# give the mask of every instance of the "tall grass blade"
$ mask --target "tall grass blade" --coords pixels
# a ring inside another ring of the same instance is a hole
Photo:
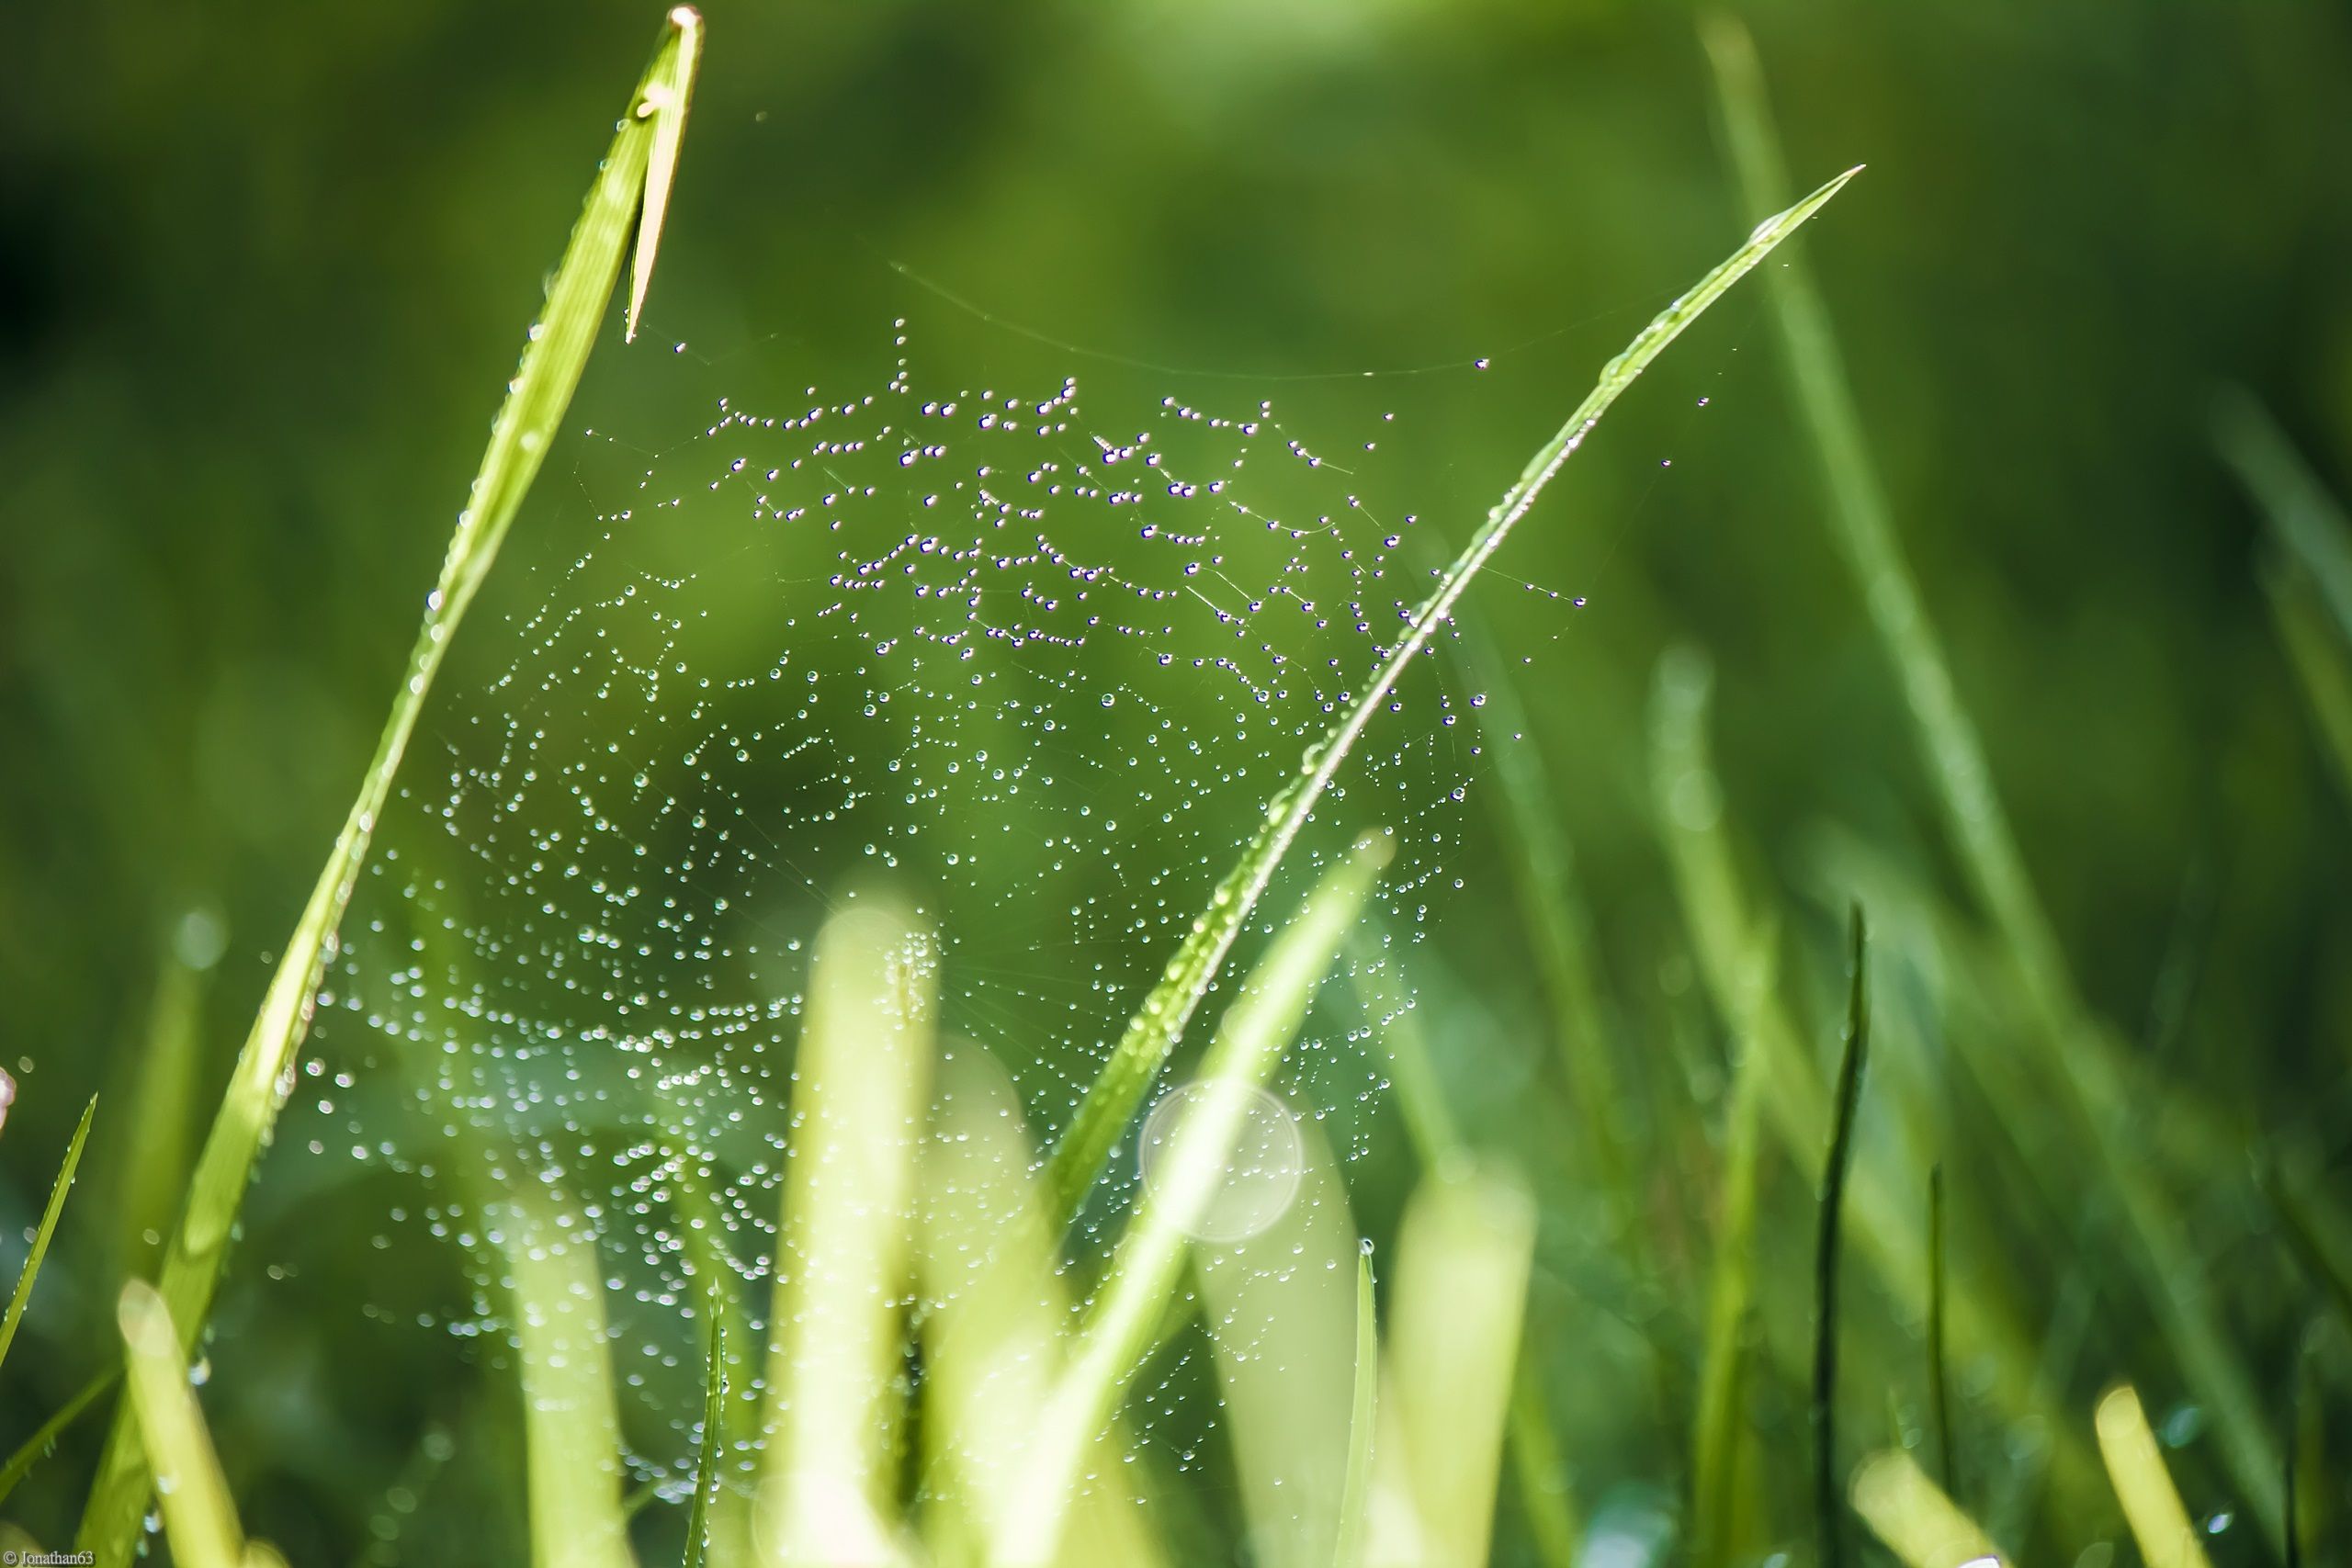
[[[57,1226],[66,1197],[72,1188],[96,1111],[97,1098],[94,1095],[85,1107],[72,1136],[4,1318],[0,1318],[0,1362],[5,1362]]]
[[[1303,758],[1296,776],[1270,800],[1255,834],[1127,1028],[1053,1152],[1047,1183],[1060,1214],[1073,1215],[1093,1186],[1112,1148],[1141,1103],[1284,855],[1354,743],[1406,671],[1451,616],[1465,591],[1605,413],[1667,346],[1860,173],[1858,168],[1839,175],[1797,204],[1758,224],[1738,249],[1652,321],[1601,372],[1596,386],[1559,431],[1540,448],[1411,616],[1405,634],[1372,677],[1363,695]]]
[[[1383,1488],[1408,1502],[1409,1537],[1419,1551],[1391,1555],[1389,1540],[1375,1540],[1378,1560],[1417,1562],[1426,1568],[1475,1568],[1487,1562],[1503,1443],[1514,1383],[1535,1221],[1533,1203],[1517,1180],[1495,1172],[1459,1171],[1426,1177],[1411,1202],[1400,1231],[1391,1299],[1383,1406],[1396,1418],[1383,1422],[1384,1449],[1376,1457]]]
[[[121,1373],[120,1366],[111,1367],[90,1380],[67,1404],[50,1416],[0,1467],[0,1502],[4,1502],[36,1466],[52,1453],[58,1438],[113,1385]]]
[[[175,1562],[183,1568],[243,1568],[246,1545],[188,1378],[187,1368],[165,1302],[153,1287],[136,1280],[124,1286],[117,1316],[126,1348],[130,1400],[138,1433],[157,1476],[164,1519]]]
[[[2095,1429],[2109,1477],[2147,1568],[2211,1568],[2199,1535],[2165,1466],[2158,1445],[2135,1390],[2120,1384],[2103,1396],[2095,1414]]]
[[[1222,1020],[1194,1083],[1204,1092],[1176,1129],[1159,1172],[1125,1227],[1067,1366],[1045,1403],[993,1560],[1020,1568],[1053,1562],[1057,1554],[1073,1480],[1107,1427],[1122,1394],[1152,1343],[1181,1275],[1193,1231],[1214,1196],[1251,1100],[1303,1021],[1315,992],[1353,926],[1393,846],[1388,835],[1367,833],[1322,878],[1296,917],[1283,930]]]
[[[424,614],[401,686],[345,823],[279,961],[197,1163],[159,1280],[172,1319],[191,1346],[209,1314],[224,1255],[254,1166],[269,1134],[309,1022],[312,1001],[395,775],[444,658],[557,434],[605,313],[633,224],[639,218],[657,141],[674,151],[699,58],[699,18],[689,6],[672,10],[650,64],[634,90],[523,351]],[[85,1517],[79,1543],[110,1564],[128,1557],[145,1508],[149,1482],[126,1414],[117,1418]],[[641,244],[641,260],[650,265],[652,248]]]
[[[503,1238],[512,1288],[526,1448],[526,1506],[533,1568],[634,1568],[622,1499],[618,1417],[609,1361],[605,1292],[594,1240],[557,1194],[528,1190],[511,1200]]]
[[[1836,1568],[1844,1560],[1835,1457],[1835,1422],[1840,1227],[1870,1032],[1866,927],[1860,905],[1850,914],[1849,942],[1850,988],[1841,1057],[1835,1093],[1833,1129],[1821,1183],[1815,1260],[1815,1331],[1812,1395],[1815,1517],[1820,1562],[1826,1568]]]
[[[1948,1495],[1956,1494],[1954,1452],[1951,1421],[1945,1326],[1947,1286],[1944,1180],[1940,1163],[1930,1169],[1928,1182],[1928,1266],[1927,1339],[1929,1420],[1935,1435],[1941,1488]]]
[[[1855,1509],[1873,1533],[1908,1568],[1964,1568],[1976,1563],[1998,1564],[2006,1560],[1986,1534],[1905,1453],[1891,1450],[1872,1456],[1857,1468],[1849,1493]]]
[[[1339,1534],[1332,1560],[1335,1568],[1363,1568],[1377,1419],[1378,1342],[1374,1276],[1370,1254],[1360,1252],[1356,1269],[1354,1371],[1346,1466],[1341,1499]]]
[[[2036,1066],[2052,1073],[2060,1108],[2074,1114],[2119,1197],[2143,1288],[2195,1392],[2211,1412],[2225,1457],[2250,1507],[2275,1529],[2280,1509],[2276,1454],[2245,1369],[2230,1349],[2199,1263],[2181,1240],[2187,1229],[2127,1141],[2133,1099],[2125,1089],[2129,1071],[2117,1043],[2093,1021],[2077,990],[1997,795],[1989,764],[1897,539],[1827,313],[1801,259],[1773,270],[1771,298],[1793,389],[1823,471],[1833,538],[1897,681],[1951,841],[1977,895],[2008,947],[2051,1048]],[[1725,138],[1747,204],[1766,210],[1787,181],[1751,39],[1737,21],[1720,14],[1709,17],[1702,31],[1713,69]],[[2176,1100],[2180,1114],[2199,1123],[2202,1145],[2223,1159],[2235,1145],[2195,1104]]]
[[[899,908],[867,898],[831,918],[819,938],[795,1077],[770,1357],[763,1552],[770,1561],[844,1565],[895,1562],[900,1554],[891,1526],[892,1449],[899,1409],[892,1387],[902,1352],[906,1288],[911,1278],[915,1190],[931,1078],[936,959],[930,940]]]

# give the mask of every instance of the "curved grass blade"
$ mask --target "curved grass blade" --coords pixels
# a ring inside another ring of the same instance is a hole
[[[1282,931],[1221,1021],[1195,1081],[1204,1090],[1198,1107],[1179,1123],[1161,1169],[1125,1228],[1064,1371],[1045,1401],[992,1559],[1001,1564],[1035,1565],[1057,1560],[1066,1517],[1084,1460],[1108,1428],[1121,1396],[1155,1342],[1190,1250],[1190,1235],[1214,1192],[1253,1093],[1261,1086],[1294,1036],[1393,850],[1390,836],[1367,832],[1320,881],[1299,913]]]
[[[1843,1558],[1835,1459],[1835,1404],[1837,1359],[1838,1279],[1843,1201],[1851,1158],[1861,1078],[1867,1058],[1870,1027],[1866,962],[1867,933],[1861,908],[1856,904],[1851,912],[1849,936],[1850,988],[1843,1049],[1835,1094],[1833,1131],[1821,1187],[1815,1265],[1816,1310],[1812,1409],[1815,1452],[1815,1508],[1820,1563],[1826,1568],[1838,1568]]]
[[[57,1440],[86,1409],[113,1386],[122,1371],[118,1365],[102,1371],[83,1387],[67,1404],[51,1416],[0,1467],[0,1502],[5,1502],[29,1472],[52,1452]]]
[[[581,377],[615,287],[625,247],[643,203],[658,143],[673,160],[700,54],[700,18],[689,6],[671,11],[656,52],[631,97],[531,331],[425,611],[403,680],[347,817],[279,962],[198,1158],[159,1280],[171,1317],[189,1346],[206,1320],[237,1213],[309,1024],[312,1001],[391,784],[443,660],[541,465]],[[149,1479],[126,1413],[118,1416],[85,1516],[78,1543],[109,1563],[128,1558],[146,1506]],[[650,268],[661,211],[648,207],[639,232],[639,262]]]
[[[84,1111],[69,1144],[6,1314],[0,1321],[0,1362],[4,1362],[17,1331],[74,1181],[98,1101],[95,1094]]]
[[[1355,1380],[1351,1406],[1348,1456],[1341,1495],[1340,1533],[1334,1554],[1335,1568],[1357,1568],[1363,1562],[1377,1407],[1378,1341],[1372,1262],[1369,1253],[1359,1256],[1356,1289]]]
[[[1841,175],[1793,206],[1758,225],[1740,247],[1657,317],[1603,367],[1595,387],[1558,432],[1536,453],[1411,616],[1405,635],[1376,671],[1360,699],[1303,758],[1296,776],[1268,803],[1262,822],[1124,1034],[1052,1154],[1047,1175],[1049,1193],[1065,1221],[1077,1211],[1206,990],[1279,864],[1345,757],[1403,674],[1451,615],[1464,592],[1605,413],[1668,345],[1844,187],[1860,167]]]
[[[162,1511],[174,1561],[187,1568],[242,1568],[246,1557],[245,1542],[189,1381],[179,1338],[161,1293],[141,1280],[126,1284],[119,1303],[119,1323],[126,1348],[130,1401],[139,1435],[161,1483]]]

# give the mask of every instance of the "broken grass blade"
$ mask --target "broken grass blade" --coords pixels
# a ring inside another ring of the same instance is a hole
[[[2199,1538],[2165,1466],[2157,1441],[2135,1390],[2126,1383],[2110,1390],[2100,1401],[2094,1416],[2098,1442],[2112,1484],[2147,1568],[2211,1568]]]
[[[1023,1568],[1053,1562],[1058,1553],[1067,1507],[1086,1454],[1107,1428],[1123,1393],[1152,1345],[1180,1280],[1192,1233],[1216,1188],[1247,1110],[1304,1020],[1318,985],[1345,942],[1394,848],[1388,834],[1367,833],[1323,876],[1296,917],[1283,928],[1221,1020],[1195,1081],[1204,1093],[1170,1136],[1169,1152],[1120,1238],[1067,1366],[1046,1399],[992,1558],[998,1564]]]
[[[94,1095],[85,1109],[71,1139],[28,1251],[28,1257],[0,1327],[0,1362],[4,1362],[19,1325],[74,1181],[95,1113],[97,1098]]]
[[[394,777],[440,665],[557,434],[606,311],[633,222],[639,215],[656,132],[670,120],[637,112],[650,93],[663,93],[682,116],[698,52],[686,49],[690,7],[673,11],[650,66],[634,91],[526,342],[440,571],[399,690],[356,798],[277,965],[191,1176],[183,1216],[170,1240],[159,1287],[187,1346],[207,1318],[233,1224],[309,1023],[313,998]],[[126,1559],[137,1539],[150,1485],[126,1412],[118,1416],[85,1512],[78,1544],[107,1562]]]
[[[1742,245],[1658,315],[1603,367],[1595,387],[1558,432],[1540,448],[1409,619],[1406,633],[1374,673],[1362,697],[1304,756],[1296,777],[1268,803],[1261,826],[1126,1029],[1055,1149],[1048,1168],[1048,1189],[1065,1223],[1079,1209],[1218,970],[1276,869],[1349,751],[1406,671],[1452,615],[1466,589],[1611,405],[1682,332],[1842,189],[1860,168],[1840,175],[1803,200],[1758,224]]]

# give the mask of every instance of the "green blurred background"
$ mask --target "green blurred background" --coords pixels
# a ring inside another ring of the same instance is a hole
[[[124,1103],[158,1012],[192,1008],[204,1052],[166,1136],[195,1137],[363,763],[523,327],[659,17],[637,5],[458,6],[418,1],[324,7],[51,6],[23,15],[0,132],[0,1057],[20,1080],[0,1149],[0,1230],[29,1226],[85,1096]],[[2195,951],[2170,1070],[2236,1128],[2312,1122],[2337,1154],[2352,1033],[2352,832],[2276,637],[2256,570],[2261,524],[2212,452],[2207,411],[2222,383],[2251,387],[2333,482],[2352,476],[2352,15],[2335,6],[1936,4],[1747,7],[1799,182],[1871,164],[1805,242],[1843,340],[1897,520],[2042,895],[2090,1002],[2138,1035],[2173,951]],[[1494,375],[1453,370],[1387,384],[1414,406],[1423,510],[1456,540],[1631,332],[1752,222],[1725,174],[1691,12],[1668,5],[1122,0],[1091,6],[714,4],[711,45],[647,333],[741,367],[743,387],[863,378],[898,314],[988,338],[890,265],[1090,354],[1221,373],[1220,389],[1345,430],[1365,404],[1347,372],[1496,358]],[[1504,648],[1542,653],[1524,697],[1581,864],[1630,1055],[1657,1049],[1655,1020],[1701,1018],[1648,813],[1642,709],[1660,649],[1688,640],[1715,654],[1724,787],[1743,837],[1831,952],[1836,912],[1811,882],[1819,825],[1842,822],[1963,906],[1894,689],[1820,524],[1821,493],[1758,290],[1735,298],[1621,409],[1500,564],[1588,606],[1483,587],[1474,607]],[[290,1282],[232,1261],[210,1408],[255,1527],[304,1562],[352,1555],[432,1423],[466,1435],[483,1508],[499,1496],[499,1385],[447,1337],[379,1323],[382,1269],[356,1232],[306,1246],[319,1264]],[[1544,1162],[1537,998],[1494,836],[1473,807],[1452,867],[1467,886],[1432,913],[1428,1009],[1474,1124]],[[0,1444],[13,1445],[99,1364],[117,1269],[153,1258],[95,1199],[68,1224],[0,1393]],[[1649,1427],[1620,1456],[1598,1408],[1575,1416],[1571,1461],[1606,1481],[1673,1486],[1671,1438]],[[98,1429],[89,1423],[8,1506],[45,1540],[68,1533]],[[590,373],[601,407],[676,421],[614,343]],[[2253,1312],[2236,1324],[2267,1378],[2301,1321]],[[568,524],[560,452],[516,540]],[[84,1190],[102,1190],[131,1130],[102,1114]],[[418,1274],[458,1275],[413,1226],[385,1241]],[[1407,1153],[1388,1139],[1363,1179],[1397,1186]],[[1491,1025],[1444,1025],[1447,995],[1476,996]],[[174,953],[200,971],[158,994]]]

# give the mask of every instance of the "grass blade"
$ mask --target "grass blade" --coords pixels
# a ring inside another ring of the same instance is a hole
[[[134,1280],[125,1286],[119,1303],[119,1325],[126,1348],[131,1406],[141,1439],[157,1477],[164,1519],[175,1562],[186,1568],[243,1568],[246,1545],[192,1389],[178,1337],[162,1295],[145,1282]]]
[[[1298,914],[1282,931],[1223,1019],[1195,1080],[1207,1093],[1176,1130],[1158,1179],[1146,1192],[1122,1236],[1068,1365],[1046,1401],[994,1558],[999,1563],[1029,1565],[1056,1559],[1069,1502],[1085,1455],[1105,1430],[1123,1393],[1154,1339],[1190,1248],[1189,1235],[1213,1195],[1252,1093],[1258,1091],[1303,1021],[1320,981],[1345,941],[1392,851],[1388,835],[1367,833],[1320,881]]]
[[[1949,1495],[1955,1493],[1955,1461],[1951,1433],[1945,1344],[1945,1311],[1947,1288],[1943,1169],[1939,1164],[1930,1168],[1928,1182],[1928,1270],[1927,1335],[1929,1421],[1935,1434],[1942,1490]]]
[[[225,1251],[256,1159],[275,1121],[284,1084],[308,1027],[312,1000],[393,780],[443,660],[556,435],[608,306],[632,227],[638,221],[657,141],[674,151],[699,57],[699,19],[690,7],[672,11],[651,62],[634,91],[552,281],[539,321],[531,331],[434,588],[401,685],[349,813],[280,959],[195,1168],[180,1223],[171,1238],[159,1285],[172,1319],[191,1345],[209,1313]],[[128,1558],[145,1508],[150,1483],[126,1414],[117,1418],[83,1522],[79,1544],[109,1563]],[[639,223],[640,260],[649,266],[654,253]]]
[[[28,1255],[0,1326],[0,1362],[5,1362],[74,1181],[98,1100],[94,1094],[76,1125],[29,1248]]]
[[[1826,1568],[1837,1568],[1843,1560],[1834,1438],[1840,1225],[1870,1032],[1866,959],[1867,934],[1862,911],[1858,904],[1851,910],[1849,934],[1850,988],[1842,1054],[1835,1091],[1833,1129],[1821,1184],[1815,1264],[1815,1331],[1812,1403],[1815,1491],[1815,1518],[1820,1562]]]
[[[1994,784],[1994,775],[1901,548],[1826,310],[1801,260],[1775,269],[1770,293],[1794,392],[1822,468],[1833,538],[1897,681],[1956,855],[2007,946],[2050,1048],[2036,1066],[2049,1072],[2061,1107],[2076,1117],[2118,1197],[2129,1228],[2129,1260],[2139,1270],[2148,1300],[2200,1400],[2212,1411],[2225,1456],[2249,1506],[2274,1530],[2280,1510],[2276,1455],[2246,1370],[2231,1351],[2199,1263],[2180,1239],[2188,1231],[2126,1141],[2133,1107],[2125,1056],[2088,1014],[2033,885]],[[1766,210],[1787,183],[1752,43],[1740,23],[1717,14],[1702,29],[1715,77],[1725,138],[1747,205]],[[2198,1123],[2202,1145],[2233,1175],[2236,1144],[2193,1103],[2175,1100],[2180,1115]]]
[[[2147,1568],[2211,1568],[2200,1540],[2165,1466],[2158,1445],[2137,1393],[2130,1385],[2119,1385],[2103,1397],[2096,1410],[2095,1426],[2100,1450],[2113,1485]]]
[[[1351,1411],[1347,1461],[1340,1516],[1340,1532],[1333,1557],[1334,1568],[1359,1568],[1363,1561],[1377,1412],[1378,1340],[1372,1260],[1369,1253],[1360,1253],[1356,1279],[1355,1376]]]
[[[51,1416],[0,1467],[0,1502],[5,1502],[29,1472],[51,1453],[58,1438],[116,1382],[121,1372],[119,1366],[109,1368],[88,1382],[64,1406]]]
[[[533,1568],[634,1568],[622,1498],[618,1418],[611,1375],[604,1290],[594,1241],[559,1198],[534,1190],[513,1199],[503,1242],[511,1278],[524,1408],[528,1522]]]
[[[683,1561],[684,1568],[702,1568],[709,1549],[709,1509],[719,1482],[718,1468],[724,1424],[727,1367],[725,1318],[717,1280],[712,1280],[707,1307],[709,1327],[703,1431],[697,1457],[695,1492],[686,1522],[686,1542]]]
[[[2259,402],[2243,389],[2228,388],[2214,401],[2213,428],[2218,447],[2261,507],[2284,551],[2309,573],[2343,637],[2352,639],[2352,523]]]
[[[2352,806],[2352,647],[2331,627],[2308,573],[2290,562],[2272,562],[2260,573],[2278,637],[2297,677],[2326,758],[2347,806]]]
[[[1269,801],[1260,828],[1127,1028],[1052,1154],[1047,1184],[1060,1215],[1074,1215],[1206,990],[1283,858],[1359,736],[1387,701],[1392,688],[1454,610],[1464,592],[1604,414],[1668,345],[1841,189],[1860,169],[1841,175],[1793,206],[1758,225],[1740,247],[1652,321],[1601,372],[1595,387],[1558,432],[1536,453],[1413,614],[1405,634],[1372,677],[1363,695],[1303,758],[1297,776]]]
[[[1961,1568],[1978,1563],[1997,1564],[2007,1561],[1982,1529],[1952,1502],[1905,1453],[1892,1451],[1874,1455],[1857,1469],[1849,1494],[1855,1509],[1874,1534],[1908,1568]]]
[[[899,1404],[891,1389],[903,1347],[903,1303],[912,1266],[913,1204],[933,1065],[933,997],[937,964],[929,937],[899,908],[861,899],[830,919],[820,935],[797,1060],[768,1373],[769,1410],[762,1546],[771,1561],[849,1564],[897,1561],[888,1489]]]

